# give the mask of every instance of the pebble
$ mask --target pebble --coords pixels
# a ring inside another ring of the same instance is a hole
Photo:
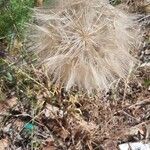
[[[146,55],[150,55],[150,49],[146,49],[145,52]]]
[[[141,142],[138,142],[134,143],[126,143],[119,145],[120,150],[130,150],[128,149],[137,150],[150,150],[150,143],[146,144],[145,144]]]

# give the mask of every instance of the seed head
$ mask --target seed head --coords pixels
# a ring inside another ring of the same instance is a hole
[[[111,83],[115,80],[119,78],[125,78],[129,72],[130,68],[135,64],[135,59],[131,56],[129,52],[133,50],[139,43],[139,31],[137,27],[137,23],[134,21],[135,17],[127,14],[109,4],[107,0],[60,0],[54,8],[50,9],[40,10],[36,10],[36,19],[39,25],[32,25],[32,41],[34,41],[33,47],[32,47],[39,56],[40,62],[45,65],[47,70],[52,77],[55,84],[63,84],[67,91],[74,86],[78,86],[78,88],[84,89],[90,92],[94,90],[100,91],[108,89]]]

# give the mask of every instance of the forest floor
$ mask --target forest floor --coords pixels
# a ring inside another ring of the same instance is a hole
[[[29,54],[24,51],[25,48],[23,43],[17,39],[14,39],[8,42],[6,39],[0,39],[0,150],[80,150],[117,150],[119,144],[129,142],[137,142],[141,141],[145,143],[150,142],[150,18],[149,14],[150,10],[150,6],[139,3],[130,5],[130,11],[139,13],[143,19],[139,19],[144,31],[144,37],[143,46],[137,50],[138,52],[135,56],[140,62],[136,70],[130,75],[128,77],[126,81],[118,80],[115,88],[111,89],[106,93],[102,93],[90,98],[82,92],[74,91],[67,93],[62,89],[51,84],[48,75],[44,72],[44,68],[38,68],[34,67],[35,57]],[[9,49],[10,49],[8,53],[2,50]]]

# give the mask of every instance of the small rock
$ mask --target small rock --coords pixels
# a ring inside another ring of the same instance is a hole
[[[150,49],[146,49],[145,52],[146,55],[150,55]]]
[[[128,149],[137,150],[150,150],[150,144],[144,144],[140,142],[136,142],[138,143],[127,143],[119,145],[120,150],[130,150]]]
[[[11,126],[11,124],[9,124],[3,128],[3,132],[5,133],[9,133]]]

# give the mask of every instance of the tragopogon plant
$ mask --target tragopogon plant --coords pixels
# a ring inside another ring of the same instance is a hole
[[[107,90],[113,81],[119,78],[125,78],[129,72],[130,68],[135,64],[135,59],[131,56],[129,52],[135,48],[139,43],[139,30],[135,21],[135,16],[128,15],[128,14],[116,8],[109,4],[108,0],[59,0],[57,4],[51,9],[37,9],[35,15],[38,25],[31,25],[32,31],[31,39],[35,44],[31,47],[39,56],[40,62],[45,65],[47,70],[52,77],[52,81],[56,84],[61,84],[68,90],[76,85],[80,89],[84,89],[90,92],[94,90],[100,91]]]

